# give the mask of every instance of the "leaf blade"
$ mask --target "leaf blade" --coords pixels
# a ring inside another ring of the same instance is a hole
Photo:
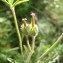
[[[16,1],[13,5],[13,7],[14,7],[22,3],[29,1],[30,0],[24,0],[20,1]]]

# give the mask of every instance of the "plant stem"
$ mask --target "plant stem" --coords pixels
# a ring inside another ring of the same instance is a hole
[[[42,59],[51,51],[58,45],[63,37],[63,32],[60,37],[58,39],[50,48],[45,51],[47,52],[45,52],[37,59],[38,61]]]
[[[34,52],[35,44],[35,36],[33,36],[32,39],[32,49]]]
[[[19,29],[17,21],[16,15],[14,7],[12,8],[11,9],[14,19],[14,21],[17,33],[19,41],[20,50],[22,53],[22,38],[21,38]]]
[[[59,55],[56,54],[54,55],[52,55],[43,62],[45,63],[49,62],[48,61],[53,59]]]
[[[25,62],[25,63],[29,63],[30,60],[32,55],[34,52],[35,51],[30,51],[30,52]]]
[[[33,55],[35,46],[35,36],[33,36],[32,39],[32,50],[29,43],[28,38],[27,39],[27,43],[30,50],[30,52],[26,61],[26,63],[29,63],[30,60],[32,55]]]
[[[31,47],[29,41],[28,36],[26,36],[27,44],[29,51],[31,51]]]

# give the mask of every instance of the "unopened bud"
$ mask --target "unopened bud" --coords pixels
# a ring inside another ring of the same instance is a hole
[[[35,13],[32,12],[31,15],[32,16],[31,20],[31,24],[29,26],[30,30],[28,31],[31,33],[28,33],[32,36],[37,36],[38,34],[38,27],[35,23]]]
[[[28,23],[27,25],[26,20],[28,19],[24,18],[22,19],[23,23],[21,26],[21,30],[24,35],[28,35],[28,29],[27,31],[28,27]]]
[[[24,26],[25,27],[26,27],[26,23],[27,19],[25,18],[22,19]]]
[[[29,32],[30,36],[37,36],[38,34],[38,27],[35,23],[35,26],[33,28],[30,24],[30,28]]]

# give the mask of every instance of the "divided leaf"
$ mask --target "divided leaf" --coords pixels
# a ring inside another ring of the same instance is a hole
[[[13,5],[14,7],[22,3],[29,1],[30,0],[22,0],[20,1],[16,1]]]
[[[15,7],[16,6],[22,3],[29,1],[30,0],[16,0],[14,3],[14,0],[1,0],[4,2],[10,5],[11,6]]]

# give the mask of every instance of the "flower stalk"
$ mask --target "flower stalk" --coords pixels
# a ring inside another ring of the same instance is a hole
[[[26,36],[27,44],[28,48],[30,52],[32,51],[31,48],[29,41],[28,36]]]
[[[22,53],[22,39],[21,38],[19,29],[17,21],[16,15],[14,7],[12,8],[11,9],[14,19],[14,21],[17,33],[19,41],[20,50]]]
[[[32,39],[32,49],[34,52],[35,44],[35,36],[33,36]]]

